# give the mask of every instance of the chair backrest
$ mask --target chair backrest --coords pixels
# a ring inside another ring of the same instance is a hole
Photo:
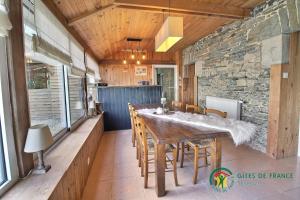
[[[201,113],[200,108],[199,106],[195,105],[186,104],[186,112],[199,113]]]
[[[135,128],[134,130],[134,124],[133,113],[134,109],[132,105],[129,103],[128,104],[128,108],[130,116],[131,124],[131,126],[134,132]]]
[[[182,102],[174,101],[172,101],[172,107],[173,109],[177,108],[178,109],[182,109],[182,104],[183,106]]]
[[[205,110],[205,114],[207,115],[210,114],[214,114],[224,118],[228,117],[227,116],[227,112],[223,112],[219,110],[206,108]]]
[[[147,143],[147,135],[146,128],[143,118],[142,118],[138,115],[137,111],[135,111],[133,112],[135,124],[137,137],[139,137],[140,140],[144,146],[148,146]]]

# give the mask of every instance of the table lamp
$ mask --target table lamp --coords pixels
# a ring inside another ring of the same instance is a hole
[[[95,100],[91,100],[93,101],[90,101],[88,106],[90,113],[91,111],[91,116],[94,116],[95,114],[96,105]]]
[[[45,165],[44,162],[43,155],[43,151],[47,149],[53,142],[52,134],[51,133],[49,128],[48,125],[43,124],[39,124],[31,127],[28,129],[28,133],[24,149],[24,152],[29,153],[37,153],[38,158],[38,162],[37,165],[33,171],[33,174],[45,174],[52,167],[49,165]]]

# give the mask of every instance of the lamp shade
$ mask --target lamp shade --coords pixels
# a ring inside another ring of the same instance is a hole
[[[90,101],[89,104],[89,109],[95,109],[96,108],[96,104],[94,100],[92,101]]]
[[[175,44],[180,40],[183,38],[183,18],[181,17],[175,17],[169,16],[165,21],[162,26],[155,38],[155,51],[158,52],[166,52]]]
[[[4,5],[0,0],[0,37],[4,37],[8,35],[8,31],[12,29],[12,25],[8,17],[8,14]]]
[[[28,133],[26,140],[24,151],[24,152],[31,153],[32,153],[47,149],[53,142],[53,138],[49,128],[48,125],[42,124],[38,125],[36,125],[29,128]]]

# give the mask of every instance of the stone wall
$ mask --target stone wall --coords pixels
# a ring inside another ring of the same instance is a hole
[[[264,152],[266,152],[268,117],[269,85],[270,73],[271,64],[288,63],[288,55],[289,33],[300,30],[300,0],[272,0],[263,5],[259,6],[253,10],[252,16],[245,20],[238,21],[220,28],[220,29],[195,43],[187,48],[183,52],[183,61],[185,66],[191,63],[196,63],[196,73],[199,78],[198,85],[198,101],[203,104],[206,96],[214,96],[240,100],[244,102],[242,110],[242,120],[252,122],[258,125],[258,129],[256,134],[249,146]]]

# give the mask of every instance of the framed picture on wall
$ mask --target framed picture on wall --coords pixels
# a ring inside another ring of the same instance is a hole
[[[147,66],[135,66],[135,76],[146,76],[147,74]]]

